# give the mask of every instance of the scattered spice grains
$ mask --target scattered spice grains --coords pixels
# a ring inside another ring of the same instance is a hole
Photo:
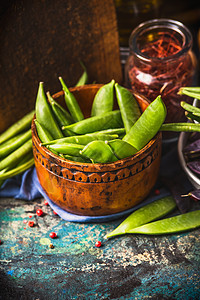
[[[44,214],[42,209],[37,209],[36,212],[37,216],[43,216],[43,214]]]
[[[101,241],[97,241],[95,244],[95,247],[99,247],[98,248],[102,246],[102,245]]]
[[[24,218],[23,223],[26,224],[27,222],[26,218],[25,220]]]
[[[53,239],[57,237],[57,234],[55,232],[51,232],[49,235],[49,237]]]
[[[47,200],[44,200],[44,205],[48,206],[49,204]]]
[[[51,242],[49,245],[49,248],[54,249],[54,246]]]
[[[29,221],[28,224],[29,227],[34,227],[35,223],[34,225],[34,221]]]
[[[160,194],[160,190],[158,189],[157,189],[154,191],[155,195],[159,195]]]

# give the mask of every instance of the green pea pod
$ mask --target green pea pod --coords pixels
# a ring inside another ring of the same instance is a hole
[[[113,79],[111,82],[102,86],[97,92],[94,98],[92,106],[91,115],[92,116],[96,116],[109,112],[113,110],[114,96],[114,86],[115,82]]]
[[[32,150],[32,139],[30,139],[27,141],[17,149],[7,156],[4,159],[0,161],[0,170],[7,168],[11,168],[17,164],[26,154]]]
[[[19,147],[23,144],[29,139],[30,139],[32,135],[31,133],[31,129],[30,129],[24,133],[16,140],[13,141],[15,142],[10,143],[3,147],[0,147],[0,158],[4,157],[8,155]]]
[[[58,143],[61,144],[71,143],[75,143],[79,144],[86,145],[90,142],[96,140],[109,140],[113,139],[118,138],[118,135],[104,134],[99,133],[95,133],[91,134],[79,135],[67,137],[60,139],[55,140],[45,143],[41,144],[45,146],[48,145],[50,145]]]
[[[174,200],[171,196],[169,196],[157,200],[138,209],[131,214],[114,230],[110,233],[106,235],[106,239],[117,235],[121,235],[129,233],[132,230],[142,225],[150,222],[156,219],[158,219],[164,216],[172,211],[176,208],[176,204]]]
[[[183,107],[182,108],[189,112],[194,113],[198,116],[200,116],[200,108],[194,106],[184,101],[183,101],[179,104]]]
[[[194,120],[200,123],[200,116],[195,116],[197,115],[190,112],[185,112],[186,117],[190,120]]]
[[[65,129],[74,133],[75,134],[83,134],[90,133],[102,130],[113,128],[119,128],[123,127],[121,116],[121,114],[119,110],[115,110],[101,115],[88,118],[70,125],[62,127]]]
[[[33,109],[31,112],[27,114],[22,118],[18,121],[16,122],[12,125],[5,131],[1,134],[0,135],[0,144],[1,144],[7,140],[15,136],[21,132],[29,128],[30,128],[31,124],[35,111]]]
[[[117,83],[116,82],[115,87],[117,100],[121,113],[123,122],[127,133],[128,133],[131,128],[140,116],[141,114],[141,112],[137,102],[132,93],[127,89],[121,86]]]
[[[87,84],[88,80],[88,74],[86,68],[82,62],[80,62],[81,65],[83,69],[83,72],[76,85],[77,86],[81,86]]]
[[[109,145],[113,152],[115,156],[119,159],[121,159],[132,156],[133,155],[136,153],[137,153],[137,148],[136,150],[133,146],[126,142],[122,140],[118,139],[113,139],[115,140],[108,140],[105,142]]]
[[[109,134],[113,135],[111,134],[116,134],[120,136],[125,134],[125,128],[115,128],[111,129],[107,129],[98,131],[98,133],[105,134]]]
[[[199,100],[200,100],[200,87],[182,87],[181,89],[180,87],[178,94],[182,95],[186,95],[190,97],[195,98]]]
[[[68,125],[74,123],[74,121],[71,116],[60,104],[56,102],[50,94],[51,93],[47,92],[47,96],[52,108],[52,110],[58,123],[61,129],[62,127],[63,126]]]
[[[2,149],[3,147],[7,147],[6,146],[11,144],[18,140],[20,137],[21,139],[21,136],[26,132],[24,131],[16,135],[15,136],[10,138],[4,142],[0,145],[0,149]]]
[[[80,150],[83,150],[84,146],[84,145],[75,144],[71,143],[66,143],[68,144],[55,144],[47,146],[48,149],[55,151],[58,153],[74,156],[79,156],[80,154]]]
[[[72,117],[75,122],[78,122],[84,119],[84,116],[76,99],[74,95],[70,92],[61,76],[59,79],[61,83],[64,93],[65,101],[68,109]]]
[[[65,158],[72,161],[84,163],[90,163],[92,162],[88,159],[84,157],[80,156],[65,155],[64,156]]]
[[[93,141],[86,145],[83,150],[80,151],[80,154],[88,158],[93,162],[91,163],[107,163],[117,161],[117,159],[108,145],[103,141],[99,141],[101,140],[97,141]]]
[[[45,92],[44,94],[43,82],[40,82],[39,85],[36,101],[36,118],[39,123],[50,132],[51,132],[51,134],[54,139],[63,137],[63,135],[55,118],[51,109],[50,105],[47,100],[46,97]]]
[[[32,157],[31,157],[27,160],[20,164],[14,168],[10,170],[6,171],[5,172],[0,174],[0,181],[3,181],[7,179],[17,175],[24,172],[25,171],[34,165],[34,159],[32,154]]]
[[[161,131],[165,131],[180,132],[200,132],[200,124],[190,123],[186,123],[182,122],[184,123],[168,123],[162,124],[161,128],[160,129]]]
[[[129,230],[128,233],[143,234],[152,235],[156,235],[169,234],[183,232],[191,230],[200,227],[200,210],[195,210],[197,211],[192,211],[187,213],[164,219],[157,221],[135,228]]]
[[[34,119],[37,131],[39,137],[41,142],[44,143],[45,143],[49,142],[53,140],[53,138],[49,131],[44,127],[35,119],[35,121]]]
[[[129,132],[124,136],[123,140],[129,143],[139,151],[141,149],[154,137],[159,130],[165,119],[166,115],[166,108],[164,103],[161,98],[161,96],[158,96],[153,102],[152,101],[139,118],[131,128]]]

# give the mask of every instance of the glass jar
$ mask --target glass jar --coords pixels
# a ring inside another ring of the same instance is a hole
[[[160,94],[167,108],[167,113],[166,122],[181,122],[186,120],[184,111],[180,105],[180,101],[193,101],[186,97],[178,95],[179,88],[183,86],[192,86],[195,72],[195,57],[191,49],[192,47],[192,36],[189,30],[180,22],[168,19],[154,19],[141,24],[133,30],[129,40],[130,54],[127,60],[125,68],[125,83],[127,87],[132,89],[145,96],[151,101],[153,101]]]

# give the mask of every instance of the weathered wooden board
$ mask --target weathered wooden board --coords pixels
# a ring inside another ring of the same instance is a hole
[[[0,15],[0,105],[0,132],[1,132],[31,109],[34,107],[35,99],[39,81],[45,82],[45,91],[50,90],[51,93],[58,92],[61,88],[58,76],[62,76],[66,82],[68,86],[73,86],[82,74],[83,70],[80,64],[80,59],[85,65],[89,75],[90,82],[105,83],[109,81],[113,78],[120,83],[122,79],[122,74],[120,61],[119,44],[115,7],[112,0],[103,1],[91,0],[80,1],[78,0],[37,1],[21,0],[16,1],[11,0],[5,6]]]

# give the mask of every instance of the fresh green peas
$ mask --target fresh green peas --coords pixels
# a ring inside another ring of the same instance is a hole
[[[49,131],[54,139],[63,137],[63,135],[60,128],[59,127],[58,123],[56,121],[51,109],[50,105],[47,100],[46,97],[45,92],[44,94],[43,82],[40,82],[37,95],[36,102],[36,118],[39,123],[45,128]]]
[[[178,94],[182,95],[186,95],[193,98],[200,100],[200,87],[182,87],[181,89],[180,87]]]
[[[53,140],[53,138],[49,131],[39,123],[37,119],[34,120],[36,126],[37,132],[41,142],[44,143],[45,143],[49,142]]]
[[[153,202],[142,207],[135,211],[126,218],[115,230],[105,236],[108,238],[118,235],[120,235],[128,233],[135,228],[147,223],[148,223],[154,220],[162,217],[174,210],[176,208],[176,204],[174,200],[171,196],[170,196],[159,199]]]
[[[5,180],[12,177],[17,175],[25,171],[34,165],[34,161],[33,154],[29,159],[24,162],[20,164],[14,168],[10,170],[0,173],[0,181]]]
[[[50,94],[51,93],[47,92],[47,96],[49,101],[51,105],[51,107],[57,121],[57,122],[61,129],[62,127],[63,126],[68,125],[74,123],[74,122],[70,114],[57,102],[56,102]]]
[[[47,146],[48,149],[55,151],[58,153],[74,156],[80,156],[80,150],[83,150],[84,146],[84,145],[69,143],[65,144],[55,144]]]
[[[9,169],[16,165],[24,156],[32,150],[32,139],[30,139],[27,141],[22,145],[10,154],[4,158],[4,159],[0,161],[0,170],[4,169],[8,167],[9,167]]]
[[[157,221],[135,228],[129,230],[128,233],[143,234],[152,235],[156,235],[169,234],[187,231],[190,230],[200,227],[200,210],[196,210],[169,218],[164,219]]]
[[[129,157],[137,153],[137,149],[135,148],[130,144],[122,140],[118,139],[113,139],[115,140],[107,140],[106,142],[110,147],[112,150],[114,154],[119,160],[124,158]]]
[[[32,135],[31,134],[31,129],[30,129],[21,135],[20,136],[17,140],[15,140],[11,143],[6,143],[8,144],[3,147],[0,147],[0,158],[7,156],[9,154],[15,150],[23,144],[29,139],[30,139]]]
[[[131,128],[129,132],[124,136],[123,140],[129,143],[139,151],[141,149],[152,139],[159,130],[165,119],[166,115],[166,108],[164,103],[161,98],[161,96],[158,96],[153,102],[152,101],[139,118],[134,124]]]
[[[133,125],[137,120],[140,117],[141,113],[140,109],[136,100],[131,92],[127,89],[121,86],[117,83],[116,82],[115,87],[117,100],[121,113],[123,121],[127,134]]]
[[[75,143],[85,145],[92,141],[97,140],[109,140],[113,139],[118,138],[118,135],[114,134],[108,134],[98,133],[99,132],[95,133],[87,134],[83,135],[79,135],[67,137],[60,139],[55,140],[44,143],[41,145],[50,145],[58,143],[61,144],[71,143]]]
[[[86,68],[82,62],[80,62],[81,65],[83,69],[83,72],[81,76],[76,84],[76,86],[81,86],[87,84],[88,80],[88,74]]]
[[[12,125],[5,131],[1,134],[0,135],[0,144],[1,144],[7,140],[15,136],[19,133],[29,128],[30,128],[31,123],[35,112],[33,109],[31,112],[27,114],[22,118],[18,121]]]
[[[161,128],[159,129],[162,131],[166,131],[183,132],[200,132],[200,124],[190,123],[186,123],[182,122],[184,123],[168,123],[162,124]]]
[[[80,154],[88,158],[93,162],[91,163],[107,163],[117,161],[117,159],[115,155],[113,153],[111,149],[104,141],[99,140],[97,141],[93,141],[86,145],[83,150],[80,151]]]
[[[97,92],[94,98],[92,106],[91,115],[92,116],[96,116],[109,112],[113,110],[114,96],[114,86],[115,82],[113,79],[111,82],[102,86]]]
[[[61,83],[64,93],[65,101],[68,109],[72,117],[75,122],[78,122],[84,119],[84,116],[76,99],[74,95],[70,92],[61,76],[59,79]]]
[[[184,109],[189,112],[197,114],[199,117],[200,115],[200,108],[194,106],[184,101],[183,101],[180,103],[183,108]]]
[[[63,129],[65,129],[74,133],[75,134],[80,134],[80,135],[94,132],[107,129],[115,128],[119,128],[123,127],[122,119],[121,118],[121,114],[119,110],[115,110],[110,112],[96,116],[91,117],[67,126],[64,126]]]

